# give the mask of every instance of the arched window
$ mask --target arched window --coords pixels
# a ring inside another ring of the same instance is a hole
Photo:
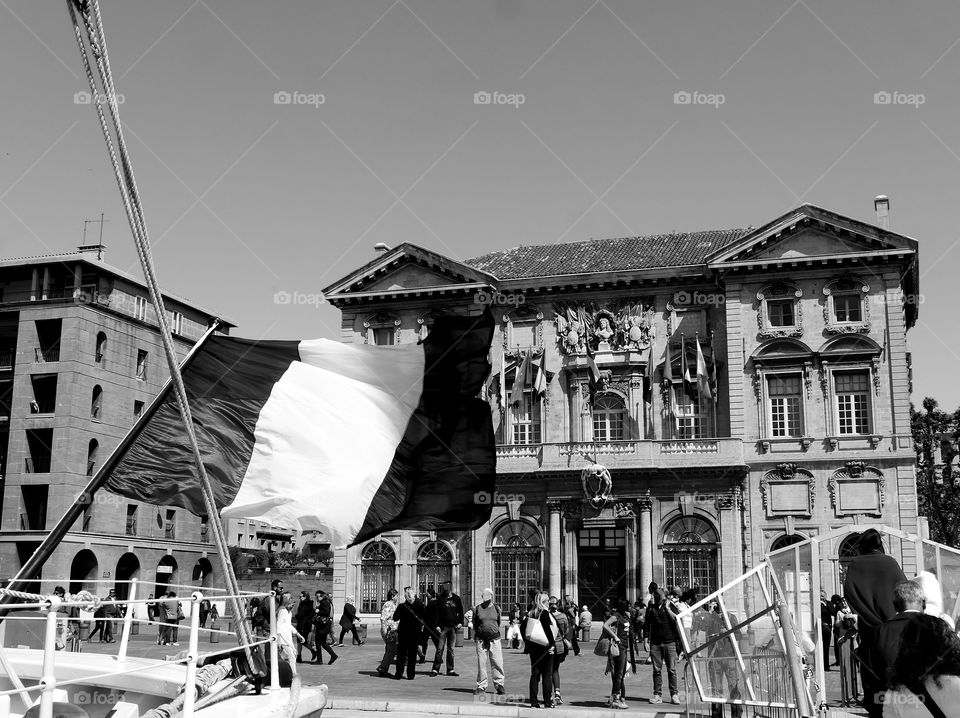
[[[393,548],[384,541],[375,541],[364,547],[361,556],[361,612],[370,613],[377,613],[381,610],[382,604],[386,599],[387,591],[394,587],[396,557]]]
[[[801,542],[806,540],[803,536],[796,534],[785,534],[775,539],[771,546],[770,552],[773,552]]]
[[[493,588],[496,602],[502,606],[508,606],[516,601],[525,606],[535,592],[541,589],[542,581],[542,540],[538,529],[527,521],[518,520],[509,522],[500,527],[494,535],[491,548],[493,568]]]
[[[712,592],[718,588],[718,534],[711,524],[703,518],[691,516],[676,519],[664,532],[663,546],[664,577],[666,586],[677,586],[681,588],[698,587],[702,596]]]
[[[107,340],[106,334],[102,331],[97,334],[95,353],[95,361],[98,365],[102,363],[105,355]]]
[[[103,391],[101,385],[96,385],[93,389],[91,403],[91,417],[94,419],[101,419],[102,399],[102,395]]]
[[[859,543],[861,535],[859,532],[853,532],[844,538],[841,542],[838,548],[838,586],[842,588],[845,580],[845,574],[853,558],[859,555]]]
[[[88,445],[88,452],[86,470],[86,476],[92,476],[94,472],[97,459],[99,445],[97,439],[91,439]]]
[[[593,441],[619,441],[625,439],[625,419],[626,413],[623,400],[618,395],[606,394],[596,398],[593,408]]]
[[[418,553],[417,560],[417,589],[419,593],[425,593],[428,587],[432,587],[438,594],[442,592],[443,583],[452,581],[452,555],[450,550],[444,543],[437,541],[424,543]]]

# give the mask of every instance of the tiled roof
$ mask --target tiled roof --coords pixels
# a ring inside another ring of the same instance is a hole
[[[700,264],[712,253],[745,236],[751,229],[729,229],[623,238],[592,240],[561,244],[522,246],[490,253],[463,261],[468,265],[490,273],[500,279],[514,279],[599,272],[678,267]]]

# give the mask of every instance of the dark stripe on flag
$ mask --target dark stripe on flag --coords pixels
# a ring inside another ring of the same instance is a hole
[[[299,355],[297,341],[270,341],[264,342],[217,335],[210,337],[182,374],[204,462],[219,508],[228,505],[236,495],[251,455],[258,416],[274,385]],[[117,465],[103,487],[112,492],[133,499],[155,504],[182,507],[198,515],[206,515],[194,459],[172,387],[154,415]]]
[[[494,330],[494,318],[489,310],[479,317],[438,317],[424,342],[425,366],[423,393],[383,482],[374,497],[361,530],[350,545],[355,545],[387,530],[409,529],[430,530],[468,530],[481,526],[490,519],[491,503],[476,501],[476,493],[492,494],[495,486],[496,466],[495,442],[489,405],[477,397],[491,369],[488,357]]]

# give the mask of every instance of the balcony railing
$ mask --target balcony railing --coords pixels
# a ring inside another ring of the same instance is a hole
[[[11,290],[7,287],[0,296],[0,305],[33,302],[71,300],[79,303],[109,305],[110,301],[110,294],[107,285],[88,284],[79,286],[70,286],[48,287],[46,291],[39,288],[37,290],[25,289]]]
[[[15,351],[12,349],[8,349],[0,349],[0,370],[11,370],[14,366]]]
[[[498,472],[556,471],[567,470],[580,465],[582,456],[588,456],[611,468],[664,469],[745,466],[742,442],[739,438],[706,438],[695,439],[616,441],[502,445],[497,446]]]
[[[60,360],[60,345],[56,345],[51,347],[35,347],[35,358],[36,362],[55,362]]]

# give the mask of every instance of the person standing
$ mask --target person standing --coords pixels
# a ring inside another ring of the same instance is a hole
[[[199,624],[200,628],[205,628],[208,618],[211,606],[210,601],[206,598],[201,600],[198,608],[199,612]]]
[[[568,624],[570,628],[569,639],[572,645],[572,650],[575,656],[579,656],[581,651],[578,638],[578,634],[580,630],[579,621],[579,614],[576,604],[568,594],[564,599],[563,610],[567,618]]]
[[[662,703],[662,671],[665,664],[668,674],[668,684],[672,704],[679,704],[676,664],[677,660],[676,646],[678,638],[677,626],[674,613],[671,609],[663,591],[657,588],[652,605],[647,608],[644,626],[645,646],[652,657],[653,671],[653,695],[650,702],[654,704]]]
[[[592,614],[589,610],[587,605],[583,605],[579,618],[579,624],[582,635],[582,640],[585,640],[592,625],[593,618]]]
[[[104,619],[103,628],[101,632],[101,642],[111,643],[114,642],[114,632],[115,624],[118,614],[118,605],[114,603],[105,603],[103,607],[104,614]],[[115,589],[110,589],[107,596],[104,600],[108,602],[113,602],[117,600]]]
[[[305,639],[293,626],[292,609],[292,594],[284,593],[279,599],[279,605],[276,615],[276,629],[278,648],[278,659],[288,663],[293,674],[297,673],[294,660],[295,654],[295,640],[301,644]]]
[[[397,623],[392,619],[397,608],[397,590],[390,588],[387,594],[387,598],[382,605],[380,617],[380,632],[385,646],[383,656],[377,670],[378,676],[385,677],[388,673],[389,667],[396,659],[398,646]]]
[[[438,624],[438,600],[437,595],[433,587],[428,587],[426,593],[426,598],[421,600],[424,610],[425,629],[420,639],[419,663],[425,663],[428,642],[432,642],[435,650],[435,661],[439,650],[439,636],[436,630]]]
[[[327,651],[331,657],[327,665],[331,665],[338,659],[338,655],[328,643],[332,633],[332,618],[333,608],[332,603],[326,593],[320,589],[315,595],[314,627],[315,645],[315,657],[310,663],[323,665],[323,650]]]
[[[822,640],[823,662],[825,671],[830,671],[830,646],[836,612],[836,608],[833,602],[828,599],[825,590],[821,590],[820,597],[821,635]]]
[[[478,663],[477,686],[474,692],[478,695],[486,693],[488,681],[487,662],[489,662],[496,694],[501,695],[505,694],[502,650],[500,639],[501,609],[493,600],[493,591],[489,587],[482,590],[482,601],[472,610],[472,625]]]
[[[916,581],[904,581],[895,587],[894,605],[899,612],[878,627],[875,634],[875,648],[871,666],[873,674],[885,680],[897,657],[908,624],[924,614],[926,606],[925,592]]]
[[[568,644],[573,645],[570,639],[571,633],[570,625],[567,615],[560,610],[558,598],[550,596],[548,608],[557,626],[556,645],[556,651],[553,657],[552,679],[553,689],[553,700],[555,705],[562,705],[560,674],[560,666],[565,660],[569,651]]]
[[[846,573],[843,590],[843,594],[853,612],[857,615],[860,646],[858,651],[861,667],[861,683],[864,695],[862,703],[871,718],[882,718],[883,706],[877,699],[884,689],[884,677],[874,676],[872,669],[876,647],[876,632],[880,625],[897,613],[894,603],[894,587],[907,579],[898,562],[891,556],[884,554],[881,534],[875,529],[866,529],[858,541],[858,555],[851,560]]]
[[[521,622],[521,631],[524,637],[524,651],[530,656],[531,674],[529,683],[530,705],[533,709],[541,707],[538,697],[539,686],[542,682],[543,707],[553,708],[553,685],[552,681],[553,663],[553,655],[557,652],[556,635],[556,623],[549,611],[549,595],[542,592],[535,595],[533,605]]]
[[[311,653],[311,662],[317,658],[317,653],[311,644],[309,637],[312,629],[314,613],[314,606],[313,602],[306,591],[301,591],[299,595],[299,600],[294,621],[296,630],[299,635],[298,639],[296,663],[303,663],[302,651],[305,646]]]
[[[168,609],[168,621],[171,625],[170,632],[170,639],[171,645],[179,646],[179,624],[185,617],[183,612],[181,603],[176,598],[176,592],[170,591],[167,595],[172,600]]]
[[[920,613],[904,627],[898,652],[888,674],[888,689],[882,701],[884,718],[955,718],[960,704],[960,640],[947,623],[940,618]]]
[[[170,642],[170,623],[168,619],[169,609],[165,594],[160,592],[154,606],[154,611],[155,619],[158,625],[158,634],[157,645],[168,645]]]
[[[348,597],[343,607],[341,617],[339,621],[341,628],[340,635],[337,643],[337,647],[343,647],[343,637],[349,630],[352,635],[352,643],[361,647],[364,643],[360,638],[356,626],[358,619],[353,597]]]
[[[404,602],[399,605],[395,611],[392,620],[397,623],[398,643],[397,641],[396,673],[393,677],[398,680],[402,679],[405,671],[408,680],[413,680],[415,676],[418,649],[424,620],[424,609],[421,602],[417,601],[415,591],[409,586],[404,588]]]
[[[520,623],[523,617],[524,613],[520,603],[514,603],[509,615],[509,627],[507,633],[507,639],[510,640],[512,648],[517,649],[520,647],[521,636],[520,627]]]
[[[611,647],[608,657],[607,670],[611,675],[612,682],[611,695],[607,707],[618,709],[628,709],[625,699],[624,680],[631,637],[631,619],[629,602],[624,598],[620,598],[616,607],[612,608],[611,614],[604,623],[601,632],[601,637],[608,636],[611,643]]]
[[[437,623],[436,627],[439,638],[439,646],[435,655],[430,676],[438,676],[443,655],[446,654],[446,674],[453,677],[460,675],[455,671],[454,650],[457,631],[462,627],[464,614],[461,598],[453,593],[450,582],[444,582],[444,593],[437,599]]]

